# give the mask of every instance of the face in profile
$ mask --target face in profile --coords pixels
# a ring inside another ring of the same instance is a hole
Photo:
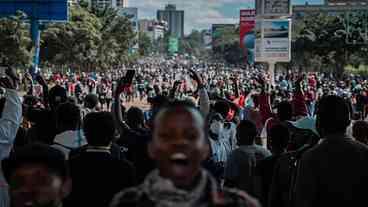
[[[47,168],[41,165],[25,165],[16,169],[11,176],[9,184],[10,186],[10,192],[12,207],[59,207],[62,203],[62,201],[67,194],[69,190],[68,185],[61,177],[53,174],[49,172]]]
[[[152,143],[150,145],[150,155],[157,163],[161,176],[169,179],[178,187],[182,187],[184,188],[190,186],[199,174],[201,167],[201,163],[207,156],[209,148],[205,140],[204,129],[204,121],[200,114],[195,110],[182,107],[168,111],[163,111],[159,113],[155,123],[154,135]]]

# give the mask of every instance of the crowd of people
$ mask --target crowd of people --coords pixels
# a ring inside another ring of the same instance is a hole
[[[329,74],[285,72],[277,74],[274,82],[263,69],[228,68],[221,64],[211,64],[203,62],[192,64],[169,60],[151,60],[104,72],[82,73],[77,72],[32,74],[16,73],[10,66],[0,81],[2,89],[0,104],[0,207],[77,207],[81,206],[116,207],[149,207],[153,206],[166,207],[222,206],[269,207],[357,206],[364,203],[364,188],[368,183],[368,125],[367,121],[368,103],[368,82],[364,77],[346,76],[339,80]]]

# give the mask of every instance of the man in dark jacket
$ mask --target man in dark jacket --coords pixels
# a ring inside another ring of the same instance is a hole
[[[73,206],[108,206],[111,200],[116,193],[126,188],[131,187],[135,184],[135,174],[133,166],[128,162],[112,156],[110,148],[114,136],[115,128],[113,117],[110,113],[104,112],[99,113],[91,113],[86,116],[84,120],[84,131],[88,144],[87,148],[78,155],[76,156],[70,157],[70,168],[73,185],[70,201]]]
[[[346,129],[350,123],[350,118],[349,109],[345,102],[342,98],[335,96],[327,96],[320,100],[317,110],[317,118],[316,127],[320,134],[324,138],[321,143],[304,154],[301,159],[296,180],[295,191],[295,206],[300,207],[337,206],[359,206],[366,202],[366,196],[365,189],[368,184],[368,147],[353,140],[345,135]]]

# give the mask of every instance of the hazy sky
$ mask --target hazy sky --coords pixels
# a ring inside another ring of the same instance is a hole
[[[237,23],[239,20],[239,13],[240,9],[249,8],[254,8],[254,0],[129,0],[129,7],[138,7],[139,17],[141,19],[143,18],[152,19],[156,18],[156,10],[164,8],[166,4],[171,3],[177,5],[177,9],[184,10],[185,12],[185,33],[188,34],[193,29],[206,29],[210,28],[210,25],[216,23]],[[292,0],[293,4],[305,4],[306,1],[311,4],[317,4],[322,3],[323,0]]]

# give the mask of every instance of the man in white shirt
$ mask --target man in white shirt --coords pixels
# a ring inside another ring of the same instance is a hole
[[[62,151],[68,159],[69,152],[72,150],[87,144],[82,132],[79,128],[81,120],[81,113],[79,107],[72,103],[64,103],[59,106],[57,110],[57,123],[58,133],[55,137],[53,147],[54,147]]]

